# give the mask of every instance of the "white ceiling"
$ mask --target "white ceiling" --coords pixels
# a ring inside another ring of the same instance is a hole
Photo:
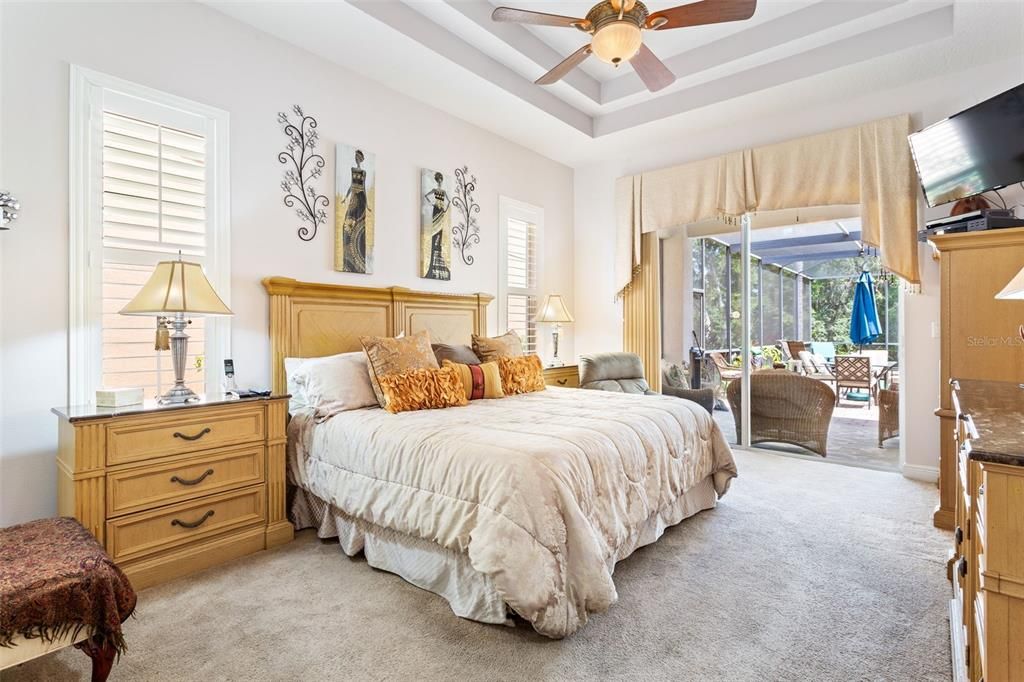
[[[592,58],[555,86],[536,86],[533,81],[586,42],[588,36],[574,29],[497,24],[489,16],[498,4],[582,17],[593,3],[575,0],[340,0],[333,2],[262,2],[239,0],[204,0],[222,12],[416,98],[439,107],[569,165],[578,167],[640,142],[656,142],[667,126],[684,117],[715,121],[715,112],[742,98],[774,92],[817,99],[850,97],[850,83],[878,80],[891,86],[941,76],[955,58],[957,70],[1020,53],[1021,0],[761,0],[752,20],[660,32],[644,31],[645,42],[677,76],[677,83],[657,93],[649,93],[627,64],[618,69]],[[649,4],[651,11],[682,1]],[[841,70],[844,78],[820,78]]]

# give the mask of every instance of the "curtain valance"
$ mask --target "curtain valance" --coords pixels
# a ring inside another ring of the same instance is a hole
[[[910,115],[902,115],[830,132],[731,153],[678,166],[620,178],[616,181],[617,233],[616,285],[620,292],[630,284],[641,260],[640,234],[713,219],[735,219],[746,213],[822,206],[860,204],[863,241],[880,249],[883,266],[912,283],[920,282],[917,257],[917,186],[907,136],[911,131]]]

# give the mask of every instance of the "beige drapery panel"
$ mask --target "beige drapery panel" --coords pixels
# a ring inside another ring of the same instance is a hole
[[[920,282],[917,257],[917,186],[907,136],[911,131],[910,115],[901,115],[831,132],[732,153],[616,180],[617,228],[616,289],[622,293],[634,280],[642,261],[641,234],[712,219],[738,220],[742,213],[836,205],[860,204],[863,241],[880,249],[883,266],[912,283]]]
[[[646,378],[652,390],[661,392],[661,340],[660,261],[659,255],[660,243],[656,233],[646,233],[641,236],[640,261],[639,269],[631,284],[623,293],[624,319],[623,350],[638,354],[642,361]]]

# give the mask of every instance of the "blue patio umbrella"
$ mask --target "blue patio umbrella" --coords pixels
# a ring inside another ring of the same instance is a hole
[[[856,285],[850,327],[850,337],[853,342],[861,347],[874,341],[881,333],[881,329],[875,301],[873,280],[869,272],[865,270],[860,276]]]

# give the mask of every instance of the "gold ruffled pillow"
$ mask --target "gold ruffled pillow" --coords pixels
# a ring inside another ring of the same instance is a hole
[[[472,350],[479,357],[481,362],[493,361],[500,357],[518,357],[523,355],[523,348],[520,336],[513,329],[498,337],[485,337],[474,334],[472,338]]]
[[[360,339],[367,357],[370,373],[371,383],[379,405],[385,407],[385,399],[379,383],[381,378],[387,375],[414,369],[435,369],[439,367],[431,347],[429,335],[425,330],[409,336],[395,337],[364,337]]]
[[[468,404],[458,370],[452,366],[439,369],[414,369],[382,376],[378,380],[385,401],[384,408],[392,413],[459,406]]]
[[[498,357],[497,361],[503,389],[506,395],[520,394],[542,390],[546,387],[543,374],[543,367],[539,356],[534,354],[520,357]]]
[[[465,395],[468,400],[487,399],[495,399],[504,397],[500,373],[496,362],[491,362],[479,364],[465,364],[455,363],[445,358],[442,364],[444,368],[452,367],[458,371]]]

